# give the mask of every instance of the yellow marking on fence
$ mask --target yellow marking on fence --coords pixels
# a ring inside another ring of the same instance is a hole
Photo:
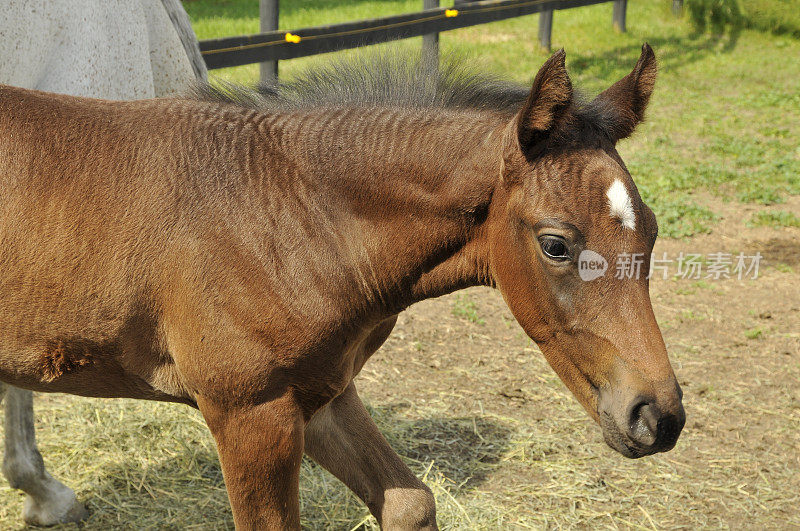
[[[286,33],[283,40],[279,40],[235,46],[211,50],[202,51],[201,55],[210,55],[220,53],[266,47],[281,44],[285,42],[297,43],[301,40],[313,40],[332,37],[353,35],[375,31],[395,28],[439,19],[456,17],[461,13],[455,9],[447,9],[443,12],[432,16],[395,23],[372,27],[302,37],[291,33]],[[531,0],[531,1],[499,6],[489,6],[468,11],[467,14],[488,12],[529,6],[544,3],[550,0]]]

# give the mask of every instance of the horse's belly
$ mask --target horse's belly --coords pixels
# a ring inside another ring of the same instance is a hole
[[[0,380],[21,387],[43,391],[62,392],[91,396],[153,398],[165,400],[188,398],[161,337],[155,309],[143,283],[132,279],[141,277],[113,259],[111,251],[107,257],[82,254],[77,246],[48,246],[46,241],[30,237],[30,244],[6,245],[0,252]]]
[[[98,397],[122,397],[187,402],[191,402],[191,398],[182,385],[180,377],[171,360],[167,357],[153,352],[152,346],[136,346],[125,340],[100,342],[95,339],[83,337],[63,338],[38,338],[26,341],[13,341],[6,335],[0,339],[0,381],[19,387],[46,392],[57,392]]]

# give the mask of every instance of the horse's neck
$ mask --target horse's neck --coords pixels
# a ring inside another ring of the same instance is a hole
[[[493,190],[500,176],[500,131],[503,122],[498,118],[473,112],[380,109],[343,110],[300,114],[294,122],[294,142],[286,140],[287,129],[282,131],[282,145],[294,154],[300,181],[310,178],[303,186],[316,189],[329,214],[351,225],[344,237],[359,250],[357,259],[348,265],[359,270],[363,298],[392,312],[420,300],[472,285],[490,282],[483,246],[477,241]]]

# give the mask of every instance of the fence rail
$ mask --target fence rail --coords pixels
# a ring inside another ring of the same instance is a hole
[[[388,17],[356,21],[333,25],[312,27],[289,31],[271,31],[258,34],[200,41],[200,49],[209,69],[237,66],[255,63],[268,63],[396,40],[426,35],[537,13],[548,12],[608,2],[613,0],[489,0],[466,3],[459,3],[453,8],[438,8]],[[624,31],[624,20],[625,0],[614,0],[615,26]],[[621,26],[616,21],[620,12],[623,20]],[[549,46],[549,27],[547,38]],[[274,69],[277,73],[277,62]]]

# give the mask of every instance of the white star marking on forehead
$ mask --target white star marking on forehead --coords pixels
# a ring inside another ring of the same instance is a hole
[[[631,230],[635,230],[635,224],[636,220],[631,199],[627,190],[621,180],[615,179],[606,194],[609,201],[610,215],[620,220],[623,226]]]

